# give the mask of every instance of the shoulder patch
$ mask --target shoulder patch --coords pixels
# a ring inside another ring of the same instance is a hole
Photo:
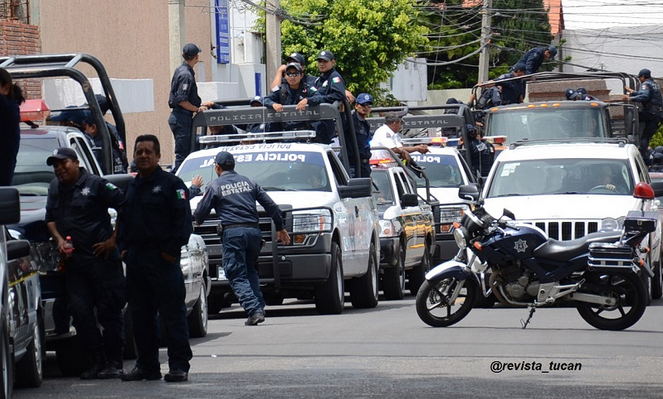
[[[186,195],[186,191],[183,189],[178,189],[177,191],[176,189],[176,194],[177,198],[181,200],[185,200],[187,199]]]
[[[333,83],[340,83],[341,81],[342,80],[338,77],[333,77],[332,79]]]
[[[643,90],[647,90],[648,89],[648,85],[647,84],[643,84],[642,87]]]
[[[278,92],[280,90],[280,86],[276,86],[272,88],[272,92]]]
[[[106,182],[106,187],[111,190],[113,190],[118,189],[116,188],[118,187],[113,184],[109,182],[107,184]]]

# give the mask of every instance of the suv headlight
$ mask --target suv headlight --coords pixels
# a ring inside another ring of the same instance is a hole
[[[292,215],[293,221],[293,233],[316,232],[331,231],[333,223],[331,210],[327,209],[313,209],[315,210],[294,211]]]
[[[390,220],[385,220],[381,219],[380,221],[379,219],[379,226],[380,228],[379,237],[392,237],[395,235],[396,229],[392,221]]]
[[[601,220],[601,224],[600,229],[602,231],[615,231],[620,230],[623,228],[624,222],[624,217],[621,217],[616,219],[614,218],[605,218]]]
[[[453,222],[460,221],[462,217],[469,208],[467,205],[460,205],[457,206],[440,207],[439,214],[440,214],[439,227],[439,233],[450,233],[452,229]]]

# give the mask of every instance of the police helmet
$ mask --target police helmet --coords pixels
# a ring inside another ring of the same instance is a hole
[[[583,87],[579,87],[576,91],[581,94],[585,94],[585,95],[587,94],[587,90]]]
[[[646,69],[641,69],[638,74],[638,78],[643,77],[647,78],[651,78],[651,72],[650,70],[645,68]]]
[[[654,152],[659,153],[663,153],[663,146],[657,146],[656,148],[655,146]]]
[[[576,98],[578,93],[572,88],[568,88],[565,92],[565,95],[568,100],[572,100]]]

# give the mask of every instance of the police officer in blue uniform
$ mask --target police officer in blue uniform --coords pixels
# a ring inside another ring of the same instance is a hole
[[[92,362],[91,368],[80,375],[81,379],[118,378],[122,372],[124,337],[122,310],[125,304],[124,279],[119,252],[115,244],[115,237],[107,208],[120,209],[124,196],[121,190],[101,177],[89,173],[79,166],[79,161],[75,151],[70,148],[58,148],[46,161],[47,165],[53,166],[56,177],[49,185],[45,221],[62,257],[66,260],[65,269],[68,309],[79,337],[85,346]],[[74,250],[69,256],[64,247],[66,236],[71,236]],[[103,334],[96,325],[103,326]]]
[[[588,94],[585,88],[581,87],[575,90],[573,88],[569,88],[565,91],[565,95],[567,100],[576,101],[596,101],[596,98]]]
[[[199,226],[214,208],[222,227],[223,252],[222,256],[224,271],[241,305],[249,316],[244,325],[257,325],[265,320],[264,311],[265,303],[260,287],[257,269],[257,261],[260,253],[262,236],[259,226],[259,217],[256,207],[256,200],[260,203],[275,223],[276,231],[276,239],[286,245],[290,244],[290,237],[284,228],[280,209],[257,183],[235,172],[235,159],[229,152],[221,151],[215,156],[215,171],[219,177],[208,184],[203,197],[193,214]]]
[[[294,52],[289,55],[285,60],[284,64],[280,66],[276,73],[271,86],[273,88],[278,87],[282,84],[286,83],[285,71],[288,64],[295,62],[295,63],[299,63],[302,67],[302,71],[304,74],[304,81],[310,86],[315,86],[316,77],[306,73],[306,65],[307,65],[305,57],[300,53]]]
[[[172,168],[173,174],[191,151],[191,136],[192,118],[195,113],[203,111],[206,107],[201,107],[201,99],[198,94],[195,73],[193,69],[199,60],[199,54],[201,50],[198,46],[192,43],[189,43],[184,46],[182,55],[184,59],[183,63],[175,70],[171,82],[171,88],[168,102],[172,111],[169,117],[168,122],[175,139],[175,161]]]
[[[501,105],[502,101],[502,95],[501,91],[502,87],[500,86],[493,86],[483,91],[476,105],[476,109],[482,110],[488,108]]]
[[[373,105],[373,96],[367,93],[360,93],[356,99],[355,110],[352,111],[352,121],[354,124],[355,133],[359,155],[361,177],[370,177],[371,172],[370,163],[371,154],[370,147],[370,141],[373,136],[370,130],[370,125],[366,119],[370,113]],[[354,148],[351,144],[351,139],[346,137],[346,143],[350,167],[350,174],[352,178],[357,176],[355,168],[357,158],[355,154]],[[344,132],[347,136],[350,130],[344,127]]]
[[[641,103],[642,107],[639,111],[639,120],[645,123],[643,129],[639,147],[641,153],[647,160],[649,141],[656,132],[661,122],[661,118],[663,115],[663,100],[659,86],[651,77],[651,71],[648,69],[642,69],[637,76],[641,84],[638,90],[634,90],[629,87],[624,88],[629,94],[624,95],[624,100]]]
[[[310,86],[304,81],[303,68],[299,63],[289,63],[286,68],[286,80],[287,82],[273,89],[269,96],[265,97],[263,101],[264,106],[272,109],[277,112],[283,112],[283,105],[297,105],[296,109],[300,111],[305,110],[307,105],[314,106],[319,105],[324,99],[318,92],[315,87]],[[272,131],[285,130],[302,130],[311,129],[311,124],[306,121],[299,121],[297,122],[272,123],[270,128]]]
[[[317,59],[318,69],[321,74],[316,80],[314,85],[323,98],[322,102],[331,104],[337,101],[342,103],[346,95],[346,91],[343,79],[339,73],[335,70],[336,60],[334,55],[329,51],[323,50],[318,55]],[[327,144],[331,143],[335,135],[335,122],[331,120],[316,122],[317,140],[322,143]]]
[[[531,49],[525,54],[521,58],[516,64],[521,63],[525,65],[525,74],[532,74],[537,72],[539,68],[545,60],[554,60],[557,53],[557,48],[552,45],[548,47],[538,47]],[[512,71],[515,66],[512,67]]]
[[[134,157],[138,170],[138,175],[128,186],[123,210],[118,217],[119,222],[118,244],[126,264],[127,298],[132,316],[135,341],[138,354],[136,364],[132,371],[120,376],[123,381],[156,380],[161,378],[159,358],[159,327],[157,312],[165,327],[168,350],[169,371],[164,378],[167,382],[187,381],[192,352],[190,347],[186,313],[184,280],[180,265],[181,246],[187,244],[193,228],[189,200],[189,192],[182,180],[173,174],[166,172],[159,167],[160,145],[156,135],[142,135],[135,138]]]
[[[526,67],[525,64],[517,63],[510,72],[501,75],[493,81],[498,85],[501,86],[501,105],[522,103],[525,95],[525,82],[519,79],[511,80],[506,80],[512,78],[524,76],[526,71]]]
[[[471,167],[476,176],[487,177],[494,159],[494,147],[489,143],[483,140],[482,139],[479,129],[467,123],[466,130],[469,138],[468,149],[469,149],[472,163]]]

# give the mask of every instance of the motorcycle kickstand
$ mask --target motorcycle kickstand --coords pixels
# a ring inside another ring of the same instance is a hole
[[[536,311],[536,307],[529,305],[531,306],[527,306],[530,308],[529,315],[526,321],[524,321],[521,319],[520,318],[522,329],[526,329],[527,326],[530,322],[532,318],[535,311]]]

